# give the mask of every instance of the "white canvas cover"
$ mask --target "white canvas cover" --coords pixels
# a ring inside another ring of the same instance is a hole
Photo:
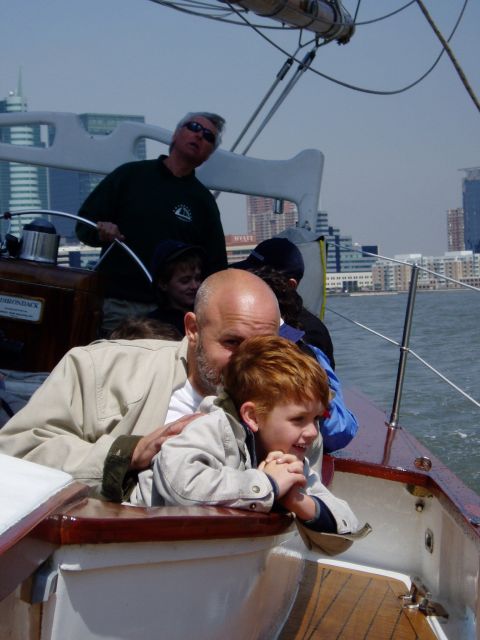
[[[315,315],[319,315],[322,304],[324,288],[323,279],[324,281],[323,268],[321,258],[321,253],[318,234],[304,228],[295,227],[291,227],[278,234],[278,237],[282,237],[286,238],[295,244],[301,252],[305,263],[305,273],[298,287],[298,292],[302,297],[305,307]]]

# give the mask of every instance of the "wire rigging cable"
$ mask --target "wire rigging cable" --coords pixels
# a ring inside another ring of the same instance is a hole
[[[394,95],[402,93],[414,87],[424,80],[434,69],[437,65],[445,52],[443,47],[439,54],[431,66],[418,79],[407,85],[399,89],[393,90],[376,90],[358,86],[339,80],[311,67],[308,69],[313,73],[338,85],[360,92],[377,95]],[[253,30],[275,48],[288,57],[288,52],[252,25]],[[468,0],[465,0],[464,4],[461,10],[458,18],[447,40],[448,43],[451,40],[459,25],[463,16]],[[301,62],[298,58],[293,59],[300,64]],[[242,16],[244,20],[248,19]]]
[[[258,35],[288,58],[290,54],[283,48],[262,32],[267,30],[281,31],[285,32],[300,29],[295,26],[256,24],[245,18],[246,10],[234,7],[227,3],[224,9],[216,3],[214,4],[197,0],[180,0],[176,2],[169,0],[149,0],[153,2],[189,14],[201,17],[239,26],[247,26],[253,29]],[[448,46],[460,23],[469,0],[465,0],[456,22],[448,38],[444,39],[438,31],[437,35],[442,43],[442,49],[432,64],[419,78],[400,88],[391,90],[381,90],[362,87],[337,79],[310,66],[309,71],[331,82],[352,90],[373,95],[395,95],[403,93],[418,85],[434,70],[445,52],[447,52],[477,108],[480,108],[479,103],[468,84],[465,75],[454,58]],[[374,19],[362,22],[357,20],[358,14],[362,0],[358,0],[354,16],[353,25],[358,26],[372,24],[391,17],[417,3],[421,9],[421,3],[416,0],[411,0],[397,9]],[[215,11],[218,15],[209,15],[204,11]],[[237,15],[238,21],[225,16]],[[294,61],[301,65],[301,60],[294,56]],[[323,44],[330,43],[327,38]]]
[[[233,153],[243,138],[255,119],[278,85],[285,77],[293,64],[294,58],[290,56],[287,61],[283,64],[274,81],[242,130],[230,149]],[[293,54],[296,55],[299,49]]]
[[[408,3],[397,9],[391,12],[380,17],[365,21],[356,21],[357,13],[356,11],[354,18],[354,26],[361,26],[373,24],[389,18],[401,12],[409,7],[414,4],[415,4],[416,0],[410,0]],[[357,6],[357,11],[360,6],[360,1]]]
[[[245,136],[260,112],[277,87],[290,71],[296,56],[300,50],[308,46],[313,42],[317,43],[310,52],[306,54],[296,70],[295,74],[267,114],[254,135],[241,154],[245,155],[268,123],[291,91],[303,72],[309,67],[313,60],[317,49],[327,43],[319,44],[316,37],[303,44],[301,43],[302,31],[300,31],[297,49],[295,53],[289,56],[277,74],[274,81],[257,107],[254,111],[230,149],[233,152]],[[241,15],[242,20],[246,20],[245,16]]]
[[[234,12],[220,6],[217,2],[213,4],[196,0],[179,0],[176,2],[173,0],[149,0],[151,2],[185,13],[200,17],[226,22],[240,26],[249,26],[251,25],[238,21],[226,20],[225,17],[230,15]],[[417,1],[411,0],[408,3],[397,9],[381,16],[367,21],[356,21],[356,13],[352,25],[357,26],[369,25],[379,22],[395,15],[406,9]],[[299,30],[301,27],[283,25],[279,26],[262,23],[255,26],[263,29],[289,31],[287,30]],[[300,14],[304,13],[295,7],[291,7],[291,12]],[[211,11],[222,15],[211,15],[206,13],[202,13],[202,11]],[[331,26],[336,26],[342,24],[341,22],[333,21]],[[242,13],[248,13],[248,9],[238,8]],[[360,0],[357,4],[357,13],[361,3]],[[218,1],[223,2],[223,0]]]
[[[461,68],[449,46],[448,42],[445,40],[432,19],[422,0],[416,0],[417,3],[431,27],[435,34],[438,38],[447,54],[450,58],[460,78],[462,83],[469,94],[478,110],[480,111],[480,104],[462,69]],[[466,0],[464,6],[465,7],[468,1]]]
[[[295,73],[285,88],[275,102],[261,124],[248,144],[241,154],[246,155],[254,142],[274,115],[305,71],[309,68],[315,56],[316,50],[317,47],[307,53],[301,63],[299,64]]]

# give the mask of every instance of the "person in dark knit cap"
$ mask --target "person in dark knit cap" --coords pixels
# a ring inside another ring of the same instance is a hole
[[[288,278],[290,286],[296,289],[304,275],[305,267],[302,254],[295,244],[286,238],[275,237],[261,242],[254,248],[245,260],[232,264],[231,267],[253,271],[262,277],[256,270],[260,267],[264,266],[272,268]],[[299,326],[305,333],[304,339],[307,343],[319,348],[328,358],[333,369],[335,365],[333,345],[328,329],[320,319],[305,308],[302,303],[302,308],[298,317]]]
[[[174,240],[165,240],[157,244],[153,257],[151,271],[158,304],[157,308],[148,314],[148,317],[174,326],[180,333],[182,337],[185,335],[184,320],[185,313],[193,310],[195,297],[198,290],[205,276],[206,262],[205,253],[201,247]]]

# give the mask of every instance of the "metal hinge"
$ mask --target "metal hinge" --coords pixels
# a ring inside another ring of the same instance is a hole
[[[418,576],[413,577],[409,594],[398,597],[403,599],[405,603],[403,607],[407,609],[415,609],[427,616],[432,616],[448,618],[449,615],[443,606],[439,602],[434,602],[431,598],[431,594],[428,589]]]

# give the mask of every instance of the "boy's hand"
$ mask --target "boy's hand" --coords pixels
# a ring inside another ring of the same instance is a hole
[[[264,461],[260,464],[268,463],[274,461],[278,464],[288,463],[297,461],[299,459],[293,454],[286,454],[282,451],[270,451]],[[257,467],[260,469],[260,465]]]
[[[304,486],[307,481],[303,473],[303,463],[292,456],[294,460],[288,463],[278,464],[275,459],[269,462],[263,461],[258,468],[270,476],[276,482],[279,492],[278,498],[284,496],[293,486]]]
[[[277,464],[283,464],[288,463],[295,462],[299,459],[295,455],[291,454],[286,454],[281,451],[273,451],[268,453],[267,457],[258,465],[258,470],[263,470],[265,465],[268,463],[274,462]]]
[[[316,514],[316,508],[315,501],[309,496],[301,491],[299,486],[295,485],[280,499],[278,501],[284,508],[296,514],[301,520],[310,520],[314,518]]]

